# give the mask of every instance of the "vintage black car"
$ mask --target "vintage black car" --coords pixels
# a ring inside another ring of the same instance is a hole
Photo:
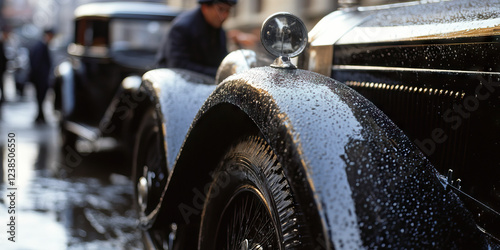
[[[69,45],[67,51],[71,58],[56,67],[56,80],[55,87],[57,96],[55,106],[61,113],[61,127],[63,138],[63,152],[74,150],[78,138],[93,142],[104,136],[110,136],[127,141],[131,132],[129,126],[133,116],[132,111],[136,101],[139,97],[130,95],[131,89],[138,88],[141,75],[155,67],[155,56],[161,41],[168,29],[172,21],[180,11],[169,7],[162,3],[134,2],[101,2],[79,6],[75,11],[74,41]]]
[[[145,73],[139,93],[149,96],[136,107],[143,116],[139,124],[133,156],[133,178],[136,191],[136,203],[146,247],[170,249],[360,249],[365,248],[410,249],[486,249],[499,247],[500,176],[499,139],[500,118],[498,114],[500,73],[499,63],[500,7],[496,1],[431,1],[349,9],[335,12],[327,16],[307,35],[301,20],[288,13],[277,13],[264,22],[261,34],[263,45],[278,59],[264,67],[261,57],[250,51],[234,51],[222,63],[216,80],[185,70],[159,69]],[[293,63],[290,59],[304,49],[304,53]]]

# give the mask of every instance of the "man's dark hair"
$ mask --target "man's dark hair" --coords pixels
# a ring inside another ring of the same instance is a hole
[[[237,0],[198,0],[198,3],[201,4],[206,4],[223,3],[227,3],[225,4],[233,5],[237,4]]]

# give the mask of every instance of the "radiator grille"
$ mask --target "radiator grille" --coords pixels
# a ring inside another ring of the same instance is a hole
[[[370,82],[346,81],[346,84],[354,89],[363,95],[372,102],[393,120],[417,146],[419,146],[426,155],[440,172],[444,173],[451,165],[455,169],[461,169],[467,161],[467,154],[468,134],[470,130],[470,119],[463,119],[459,126],[455,126],[443,117],[446,112],[452,112],[455,104],[461,104],[466,94],[465,92],[444,89],[430,88],[402,85]],[[440,140],[434,141],[433,134],[436,138],[436,132],[441,132]],[[442,141],[445,136],[446,140]]]

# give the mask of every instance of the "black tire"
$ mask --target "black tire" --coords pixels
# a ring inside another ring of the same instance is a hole
[[[311,246],[308,241],[309,239],[303,217],[295,200],[288,181],[283,172],[282,167],[269,145],[261,137],[252,136],[246,138],[228,151],[215,171],[203,210],[201,226],[199,236],[199,249],[306,249]]]
[[[146,218],[155,209],[159,202],[168,177],[168,172],[166,164],[166,156],[164,148],[164,142],[161,129],[161,123],[154,108],[150,108],[145,112],[138,129],[133,149],[132,168],[132,180],[134,183],[134,191],[135,195],[134,204],[138,213],[141,218]],[[146,181],[146,184],[140,185],[140,181]],[[146,190],[139,191],[140,188],[146,188]]]

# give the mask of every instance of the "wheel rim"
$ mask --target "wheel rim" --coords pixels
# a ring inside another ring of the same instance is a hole
[[[236,250],[245,249],[314,249],[304,218],[296,201],[282,167],[269,145],[259,136],[249,136],[236,141],[226,152],[213,172],[210,187],[207,192],[204,207],[201,216],[201,222],[198,239],[198,249],[232,249]]]
[[[220,217],[217,231],[215,249],[249,250],[270,249],[280,249],[279,239],[277,226],[271,215],[261,194],[254,187],[244,187],[235,193],[224,209]]]

